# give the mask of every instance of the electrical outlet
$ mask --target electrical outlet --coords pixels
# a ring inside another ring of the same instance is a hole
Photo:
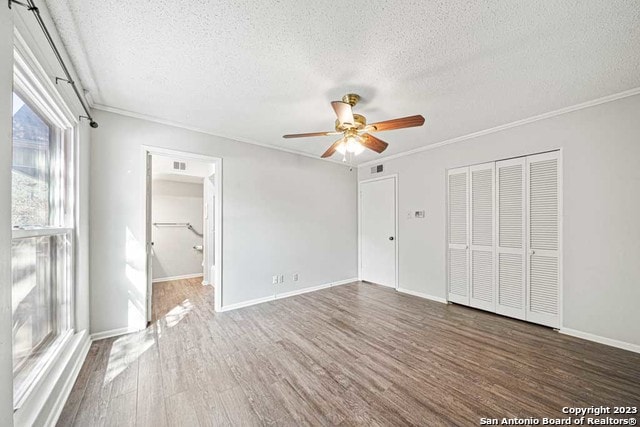
[[[298,273],[295,273],[293,276],[293,281],[297,281],[299,280],[299,276]]]
[[[272,284],[278,284],[278,276],[276,275],[275,274],[272,278]]]
[[[283,283],[284,281],[284,275],[280,275],[279,279],[279,283]]]

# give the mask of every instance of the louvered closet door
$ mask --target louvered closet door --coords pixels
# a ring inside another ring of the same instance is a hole
[[[495,312],[494,267],[494,202],[495,198],[494,187],[494,170],[495,162],[469,167],[470,187],[470,254],[469,258],[470,266],[470,306]]]
[[[551,152],[527,157],[527,175],[528,179],[527,196],[528,201],[527,208],[528,225],[527,230],[528,254],[527,283],[527,303],[526,320],[553,327],[560,327],[559,314],[560,310],[559,301],[560,266],[559,261],[559,232],[560,210],[559,161],[558,152]]]
[[[468,167],[448,170],[448,296],[449,301],[461,304],[469,305],[469,283],[468,270],[469,262],[468,239],[468,219],[469,215],[468,196]]]
[[[495,265],[496,277],[495,297],[497,313],[524,320],[526,304],[525,295],[525,281],[526,277],[525,262],[525,217],[526,213],[525,204],[525,157],[496,162],[495,168],[496,182],[496,255]]]

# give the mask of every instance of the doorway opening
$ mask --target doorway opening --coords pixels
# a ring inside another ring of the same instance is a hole
[[[214,309],[220,312],[222,293],[221,250],[221,187],[222,163],[220,158],[151,147],[143,147],[145,172],[144,192],[145,196],[146,272],[147,293],[146,316],[148,324],[157,320],[178,303],[186,301],[189,290],[204,286],[213,286]]]

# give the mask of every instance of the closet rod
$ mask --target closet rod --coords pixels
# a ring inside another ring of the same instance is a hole
[[[190,230],[198,236],[203,238],[203,234],[202,234],[195,230],[195,228],[189,223],[166,222],[165,222],[156,222],[152,225],[163,227],[163,226],[170,227],[185,227]]]

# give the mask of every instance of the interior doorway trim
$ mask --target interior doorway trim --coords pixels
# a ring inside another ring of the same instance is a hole
[[[379,177],[358,181],[357,194],[358,235],[358,280],[362,280],[362,231],[361,224],[362,220],[361,191],[361,185],[367,183],[389,179],[393,179],[394,185],[395,225],[394,223],[395,243],[395,282],[393,288],[397,290],[399,286],[399,235],[398,224],[399,220],[398,211],[399,207],[398,200],[398,174],[387,174],[387,175]]]
[[[183,159],[209,162],[215,164],[215,187],[214,244],[214,263],[215,267],[214,280],[214,311],[222,311],[223,279],[222,256],[222,233],[223,181],[223,166],[222,158],[201,154],[146,145],[142,145],[141,159],[142,181],[142,219],[142,223],[145,236],[145,255],[151,250],[151,234],[147,223],[149,215],[147,201],[148,192],[147,177],[150,170],[147,163],[149,156],[157,155],[177,157]],[[145,265],[144,275],[147,286],[145,290],[145,318],[149,320],[152,292],[151,285],[152,281],[149,277],[149,257],[145,256]]]

